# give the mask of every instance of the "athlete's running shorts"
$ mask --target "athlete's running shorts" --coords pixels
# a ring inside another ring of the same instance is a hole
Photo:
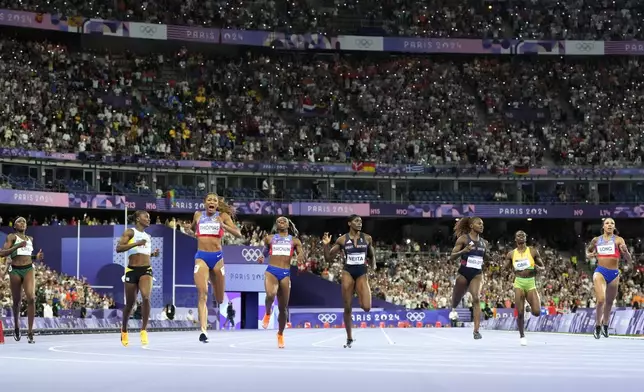
[[[533,277],[527,278],[519,277],[515,277],[514,284],[514,288],[522,290],[526,293],[530,292],[532,290],[536,290],[536,279]]]

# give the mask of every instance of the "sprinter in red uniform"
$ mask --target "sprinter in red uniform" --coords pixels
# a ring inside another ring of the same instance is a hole
[[[204,343],[208,342],[207,330],[208,316],[207,298],[208,294],[208,282],[212,283],[215,299],[215,307],[217,311],[217,317],[219,317],[219,306],[224,300],[225,290],[224,265],[222,245],[222,237],[226,231],[241,239],[242,234],[233,221],[234,215],[234,209],[213,193],[209,193],[204,200],[205,211],[197,211],[194,215],[192,225],[197,241],[197,251],[195,255],[194,278],[198,293],[198,316],[201,328],[200,341]]]
[[[593,276],[593,280],[596,298],[596,324],[594,334],[595,339],[600,339],[602,334],[606,339],[609,337],[608,330],[612,306],[618,293],[618,289],[620,280],[619,273],[619,263],[622,253],[627,262],[632,262],[632,258],[622,237],[618,236],[617,233],[614,220],[610,218],[606,218],[603,223],[602,235],[598,237],[593,238],[587,249],[586,258],[597,258],[597,266]]]

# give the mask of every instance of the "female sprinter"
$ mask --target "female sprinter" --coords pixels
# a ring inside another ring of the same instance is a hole
[[[20,330],[20,312],[22,297],[22,289],[24,291],[27,302],[28,330],[28,343],[34,344],[33,327],[35,316],[35,276],[32,260],[35,259],[39,261],[43,260],[44,255],[41,249],[36,256],[32,256],[33,250],[33,238],[26,235],[26,231],[27,223],[25,218],[20,217],[15,220],[14,225],[15,233],[9,234],[6,238],[2,253],[0,255],[5,256],[9,255],[11,262],[7,269],[10,277],[10,286],[13,303],[12,309],[14,321],[14,338],[17,342],[21,339]]]
[[[150,297],[153,284],[153,273],[151,263],[151,257],[159,257],[159,249],[152,250],[152,237],[144,231],[150,224],[150,215],[145,211],[137,211],[134,215],[134,228],[127,229],[123,234],[116,248],[116,253],[127,252],[128,258],[128,265],[125,270],[124,278],[126,294],[126,302],[123,312],[123,318],[121,336],[121,342],[126,348],[129,344],[128,329],[128,321],[139,291],[141,294],[141,309],[142,325],[140,333],[140,339],[143,346],[148,346],[147,327],[151,310]]]
[[[612,306],[617,295],[620,280],[618,267],[621,252],[629,263],[632,262],[632,258],[622,237],[618,236],[613,218],[606,218],[603,223],[602,235],[598,237],[593,238],[587,249],[586,257],[591,258],[596,257],[598,265],[593,275],[593,280],[596,299],[596,324],[594,334],[595,339],[599,339],[602,334],[605,338],[609,338],[608,329]]]
[[[452,308],[454,311],[468,290],[472,297],[472,302],[474,321],[474,327],[473,336],[475,340],[483,338],[479,331],[480,325],[481,310],[480,305],[480,292],[483,282],[482,267],[488,253],[488,244],[480,235],[484,228],[482,219],[475,217],[463,217],[455,224],[454,231],[457,240],[450,256],[450,260],[460,258],[460,266],[454,286],[452,298]]]
[[[355,292],[357,293],[360,306],[364,312],[370,312],[372,303],[371,292],[367,276],[369,260],[374,270],[376,269],[376,260],[372,237],[361,232],[362,226],[362,218],[356,215],[351,215],[348,219],[349,232],[338,238],[330,250],[329,246],[331,239],[329,233],[325,233],[322,239],[325,259],[328,263],[332,263],[335,256],[340,250],[344,251],[345,263],[341,279],[344,308],[343,318],[347,335],[347,342],[345,348],[351,348],[353,342],[352,333],[352,300]]]
[[[527,234],[521,230],[515,233],[515,239],[517,247],[506,255],[506,262],[503,269],[509,268],[511,264],[514,268],[515,274],[514,286],[515,292],[515,301],[517,312],[517,324],[520,335],[520,344],[525,347],[527,344],[524,331],[525,327],[525,304],[526,298],[530,306],[532,314],[536,317],[540,317],[541,306],[540,299],[536,285],[536,275],[535,266],[540,270],[544,269],[544,264],[537,249],[526,246]]]
[[[193,218],[192,228],[197,238],[197,251],[195,255],[194,278],[198,293],[198,316],[201,328],[199,342],[208,343],[207,329],[208,319],[208,281],[212,284],[216,303],[217,317],[219,317],[219,305],[223,303],[225,292],[224,263],[222,245],[222,238],[225,231],[240,239],[242,234],[233,221],[234,215],[234,209],[213,193],[209,193],[204,200],[205,211],[196,211]]]
[[[271,308],[275,297],[277,294],[279,314],[278,319],[279,327],[277,336],[278,344],[278,348],[285,348],[283,335],[287,321],[287,311],[290,295],[290,264],[294,250],[297,256],[299,266],[304,262],[304,255],[302,243],[297,237],[299,233],[293,222],[285,217],[279,217],[274,226],[272,232],[277,234],[266,236],[264,240],[264,255],[260,256],[259,261],[262,264],[267,257],[269,260],[269,264],[265,272],[265,285],[266,297],[265,301],[266,313],[263,319],[262,326],[265,330],[270,322]],[[289,229],[294,234],[289,236]]]

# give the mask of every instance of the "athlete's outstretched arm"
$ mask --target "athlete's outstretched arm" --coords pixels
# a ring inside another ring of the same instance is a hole
[[[371,260],[373,269],[376,270],[377,266],[376,255],[375,249],[373,245],[373,240],[371,236],[369,235],[365,235],[365,238],[367,242],[368,246],[367,255]]]
[[[596,237],[592,239],[589,245],[586,250],[586,258],[593,258],[597,256],[596,251],[595,253],[595,248],[598,241],[598,237]]]
[[[297,238],[293,240],[293,242],[297,256],[297,261],[298,265],[304,264],[305,260],[305,254],[302,242],[298,239]]]
[[[624,257],[627,261],[627,262],[632,263],[632,256],[629,251],[627,246],[625,243],[624,239],[621,237],[617,237],[616,239],[616,243],[618,246]]]
[[[220,217],[224,230],[231,234],[237,238],[242,238],[243,236],[240,230],[235,224],[230,216],[226,213],[222,213],[221,212]]]
[[[325,233],[322,239],[323,245],[324,257],[326,262],[331,263],[336,254],[341,250],[344,244],[341,239],[344,237],[339,237],[336,241],[332,248],[328,249],[331,241],[331,237],[329,233]]]
[[[507,269],[511,267],[512,263],[512,259],[513,251],[509,251],[505,256],[504,262],[503,269]]]
[[[470,251],[474,248],[472,244],[467,244],[467,237],[468,236],[464,235],[457,239],[457,241],[450,255],[449,260],[454,260],[460,257],[461,255]]]
[[[545,269],[545,264],[543,260],[540,255],[539,251],[535,248],[531,248],[532,256],[535,262],[535,264],[538,268],[539,269]]]
[[[128,242],[134,237],[134,231],[131,229],[127,229],[122,235],[116,248],[116,252],[119,253],[125,252],[135,247],[144,245],[146,241],[145,240],[137,241],[139,242],[129,244]]]

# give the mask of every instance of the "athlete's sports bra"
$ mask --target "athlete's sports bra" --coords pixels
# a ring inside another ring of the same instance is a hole
[[[136,254],[151,255],[152,251],[152,237],[148,233],[140,231],[134,228],[132,228],[134,235],[128,242],[128,244],[132,244],[138,242],[142,240],[146,240],[146,244],[141,246],[137,246],[128,250],[127,255],[128,257]]]
[[[293,242],[293,238],[290,234],[286,237],[283,237],[276,233],[271,240],[269,247],[269,254],[276,256],[293,256],[293,249],[294,251]]]
[[[612,235],[608,240],[604,239],[603,235],[599,237],[598,236],[598,240],[596,244],[596,252],[598,258],[620,258],[621,254],[618,246],[615,241],[615,235]]]
[[[16,245],[26,241],[27,245],[21,248],[19,248],[12,253],[11,257],[22,256],[32,256],[33,252],[33,245],[32,241],[28,236],[26,240],[25,240],[16,235],[16,240],[14,244],[15,245]]]
[[[513,266],[515,271],[534,270],[535,268],[535,263],[531,253],[530,247],[526,247],[526,248],[523,252],[519,252],[518,249],[514,249],[512,256],[512,260]]]
[[[220,238],[224,235],[224,231],[222,225],[217,219],[219,216],[219,212],[215,212],[215,214],[211,216],[207,215],[207,211],[203,211],[197,223],[196,232],[196,237],[213,237]]]

